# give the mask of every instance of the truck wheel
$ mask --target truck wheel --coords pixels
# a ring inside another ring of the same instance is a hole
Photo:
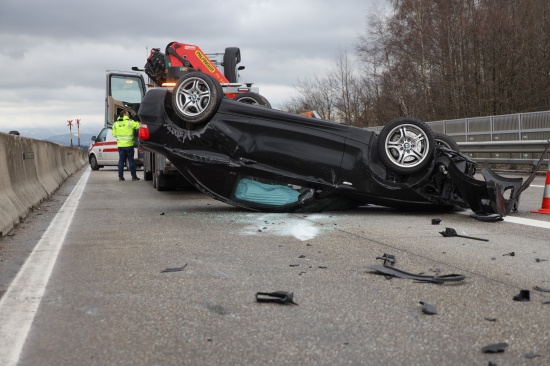
[[[97,162],[95,155],[91,155],[89,159],[89,163],[92,170],[99,170],[99,166]]]
[[[240,49],[236,47],[227,47],[225,51],[223,59],[224,75],[230,83],[237,83],[237,65],[241,60]]]
[[[173,90],[172,97],[172,104],[177,115],[186,123],[195,124],[206,122],[214,116],[224,96],[221,85],[211,77],[201,72],[190,72],[179,79]]]
[[[271,106],[268,100],[263,96],[257,93],[253,92],[246,92],[241,94],[240,94],[235,97],[234,100],[240,102],[253,105],[259,105],[271,108]]]
[[[391,122],[382,128],[378,137],[378,153],[383,164],[390,170],[396,173],[404,175],[410,175],[419,172],[427,166],[431,161],[435,147],[435,141],[433,133],[429,126],[423,122],[413,119],[399,119]]]
[[[155,174],[156,182],[155,187],[157,190],[158,191],[165,191],[166,189],[166,178],[162,172],[157,173],[159,174]]]
[[[143,176],[145,181],[151,181],[153,177],[152,176],[152,172],[147,170],[144,166],[143,169]]]

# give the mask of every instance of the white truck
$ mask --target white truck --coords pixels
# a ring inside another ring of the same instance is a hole
[[[212,72],[216,74],[226,96],[240,102],[271,107],[267,99],[258,93],[258,88],[249,83],[240,82],[239,70],[244,70],[244,66],[237,66],[240,62],[240,50],[235,47],[226,48],[225,53],[203,53],[199,46],[170,42],[166,48],[166,52],[162,53],[158,48],[152,49],[144,69],[133,67],[133,72],[107,71],[106,80],[105,121],[105,128],[110,127],[122,110],[129,110],[132,117],[136,118],[140,103],[148,88],[162,87],[172,89],[181,75],[187,72],[194,71]],[[160,191],[171,189],[186,189],[191,188],[190,184],[170,162],[166,157],[150,151],[140,151],[138,160],[143,162],[143,174],[144,180],[153,182],[153,187]],[[142,70],[149,76],[149,83],[145,83]]]

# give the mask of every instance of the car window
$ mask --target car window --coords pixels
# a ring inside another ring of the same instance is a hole
[[[112,141],[116,141],[116,140],[115,136],[114,138],[112,134],[112,130],[113,129],[110,128],[106,129],[107,133],[106,137],[106,141],[108,142]]]
[[[111,94],[114,99],[131,103],[140,103],[143,97],[145,92],[140,78],[135,76],[112,75],[111,80]]]
[[[105,142],[106,140],[108,129],[103,129],[99,134],[96,140],[96,142]]]

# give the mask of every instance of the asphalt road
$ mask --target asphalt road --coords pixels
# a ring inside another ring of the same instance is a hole
[[[8,320],[13,323],[3,329],[4,342],[0,342],[0,364],[14,361],[19,365],[489,365],[550,365],[550,303],[550,294],[533,290],[534,285],[550,289],[550,215],[539,215],[528,212],[541,206],[544,177],[538,177],[523,195],[519,213],[510,216],[511,221],[489,223],[472,220],[467,211],[448,213],[411,213],[367,205],[354,211],[311,214],[268,214],[243,211],[213,200],[197,192],[156,192],[150,182],[118,182],[115,170],[90,171],[87,167],[68,180],[55,195],[34,212],[8,236],[0,239],[0,293],[4,302],[11,301]],[[409,279],[389,278],[373,273],[367,266],[383,263],[375,258],[385,253],[396,255],[396,267],[411,273],[466,275],[465,281],[441,284],[421,283]],[[297,306],[255,302],[256,292],[292,291]],[[23,268],[30,273],[38,268],[39,277],[17,276],[19,288],[33,288],[35,292],[22,292],[13,298],[15,277]],[[46,231],[51,222],[63,214],[68,216],[66,230]],[[481,347],[502,342],[509,344],[503,353],[484,354]],[[27,258],[50,255],[51,269],[43,264],[23,265]],[[439,235],[448,226],[460,234],[487,239],[483,241]],[[522,290],[530,290],[531,302],[521,302],[512,300]],[[423,314],[421,301],[436,307],[437,315]],[[73,213],[63,204],[74,198]],[[441,218],[440,225],[432,225],[431,218]],[[83,194],[73,198],[79,186]]]

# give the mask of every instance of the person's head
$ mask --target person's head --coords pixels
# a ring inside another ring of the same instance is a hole
[[[128,112],[130,111],[124,110],[120,112],[119,117],[123,117],[125,116],[129,117],[130,113]]]

